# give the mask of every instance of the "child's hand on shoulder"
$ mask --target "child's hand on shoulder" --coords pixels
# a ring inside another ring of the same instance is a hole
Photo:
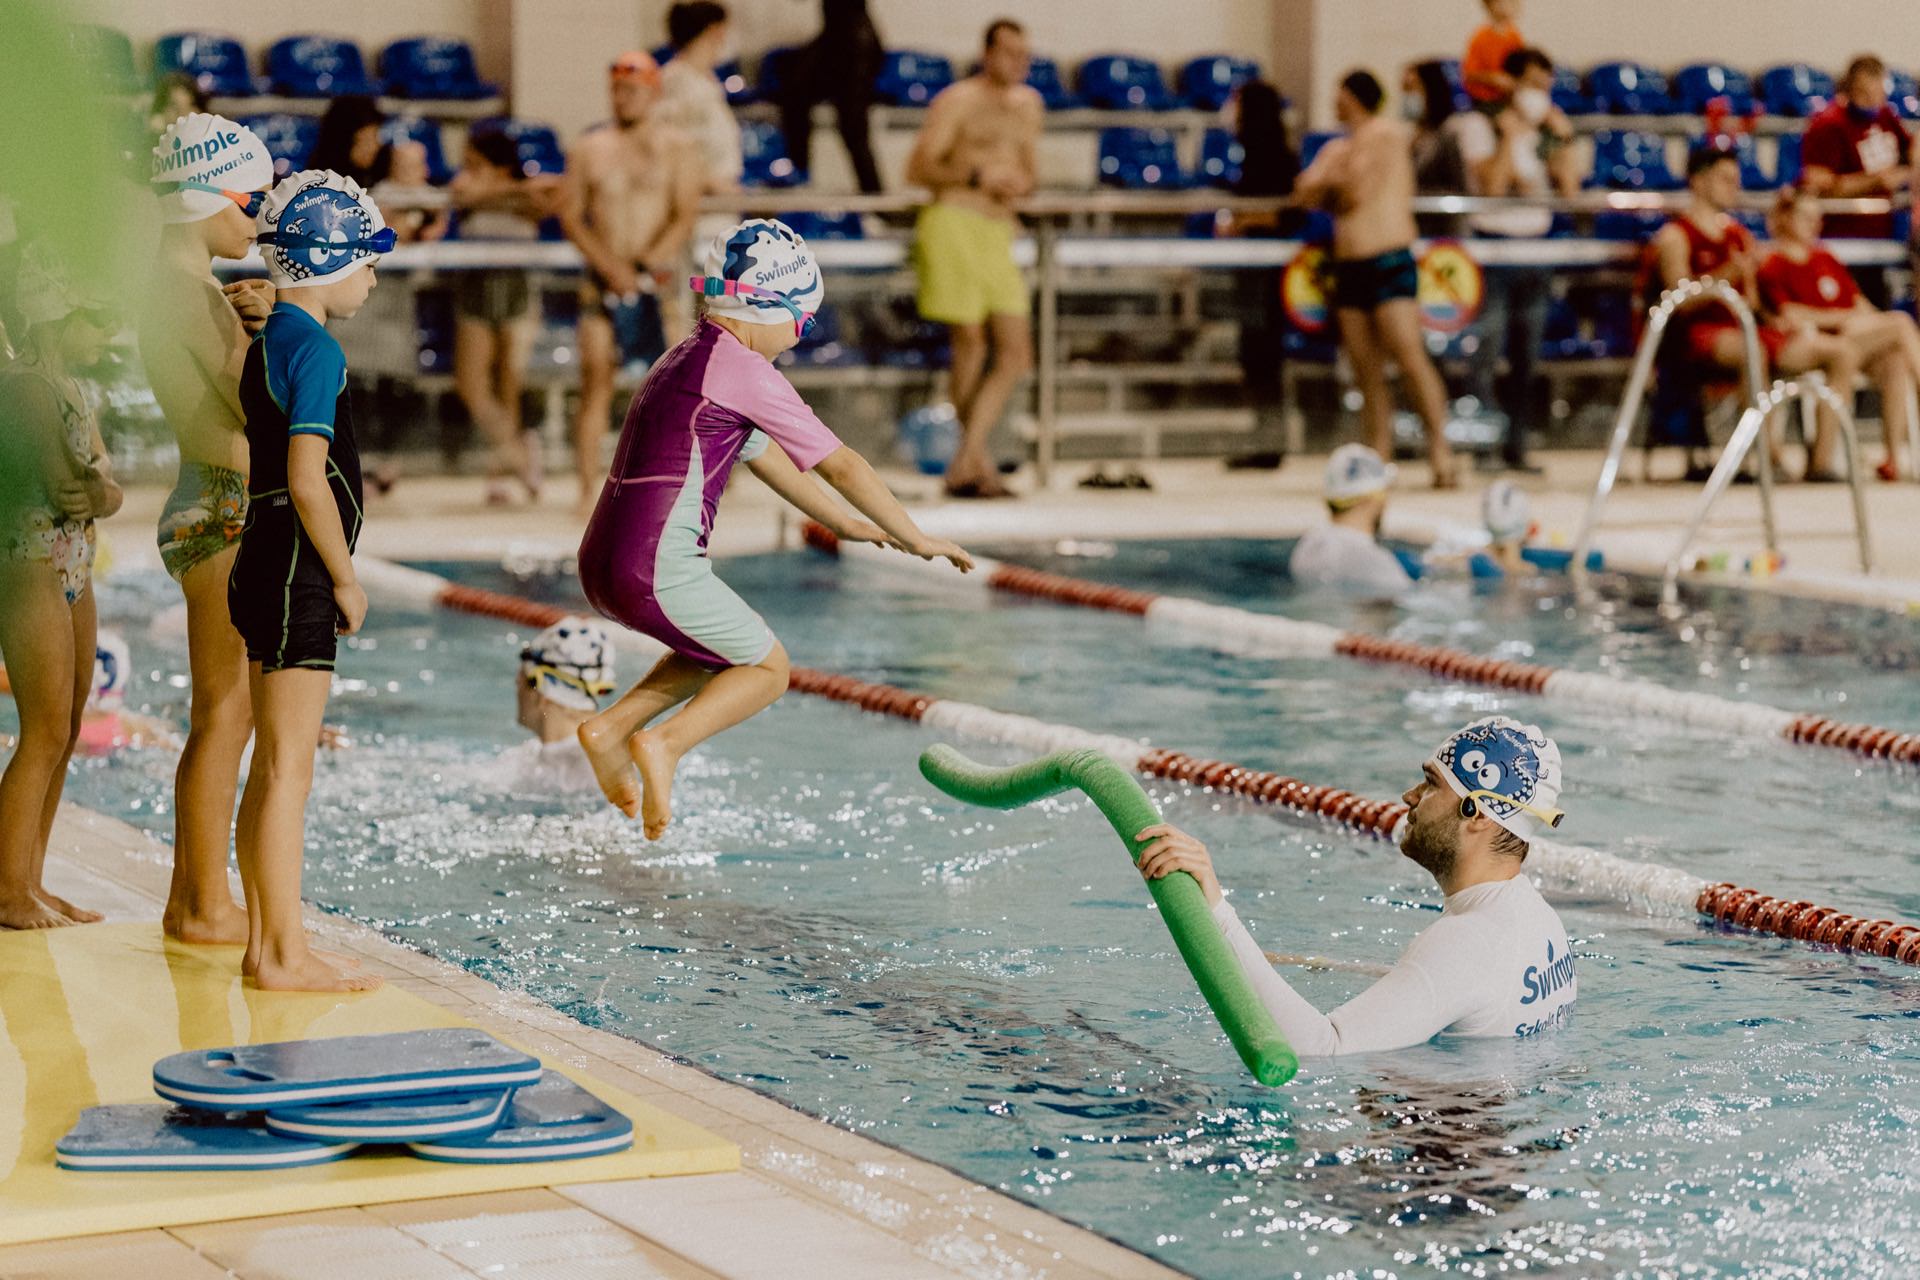
[[[923,536],[916,543],[901,548],[909,553],[926,560],[946,559],[963,573],[969,572],[975,567],[971,556],[957,544],[949,540]]]

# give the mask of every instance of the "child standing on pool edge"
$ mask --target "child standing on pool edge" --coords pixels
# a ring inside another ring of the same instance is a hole
[[[355,182],[330,171],[308,170],[289,176],[271,190],[258,217],[259,242],[278,301],[247,353],[239,385],[250,458],[248,509],[227,592],[231,621],[246,643],[256,741],[237,821],[236,848],[250,926],[242,972],[264,990],[367,991],[380,979],[340,971],[308,945],[301,912],[304,817],[340,635],[358,632],[368,607],[350,559],[362,525],[362,484],[341,347],[325,328],[327,320],[355,315],[375,285],[373,262],[395,242],[378,209]]]
[[[630,817],[643,814],[647,838],[658,839],[671,821],[671,789],[678,762],[693,746],[771,706],[788,688],[789,658],[764,621],[714,574],[707,550],[716,509],[736,460],[741,460],[779,496],[844,539],[889,545],[926,559],[945,558],[965,573],[973,562],[959,545],[923,533],[864,460],[823,425],[770,361],[799,342],[824,298],[820,272],[803,239],[778,220],[753,219],[714,240],[691,287],[706,298],[706,312],[693,333],[658,361],[629,407],[612,468],[578,551],[582,585],[590,602],[605,616],[663,642],[671,651],[616,704],[583,724],[578,732],[604,795]],[[814,471],[869,520],[856,519],[804,474]],[[684,701],[688,705],[655,728],[648,722]]]

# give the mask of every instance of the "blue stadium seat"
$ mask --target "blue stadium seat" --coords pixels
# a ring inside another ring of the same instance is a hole
[[[503,134],[514,142],[523,171],[527,176],[559,174],[565,172],[565,153],[554,130],[547,125],[504,117],[495,117],[474,122],[469,128],[469,136],[490,132]]]
[[[419,143],[424,148],[430,183],[443,186],[451,177],[452,171],[445,158],[440,129],[436,123],[417,117],[402,116],[390,118],[381,128],[381,139],[389,144],[407,141]]]
[[[136,70],[131,41],[124,33],[114,28],[89,24],[73,24],[67,27],[67,37],[76,59],[99,83],[102,91],[116,95],[141,93],[147,86]]]
[[[1589,343],[1581,333],[1579,317],[1570,301],[1566,298],[1555,296],[1550,299],[1547,312],[1540,355],[1549,359],[1579,359],[1588,357],[1591,353]]]
[[[1781,187],[1794,185],[1799,182],[1802,168],[1801,160],[1802,134],[1785,134],[1777,137],[1774,173],[1774,186]]]
[[[1591,352],[1596,357],[1623,358],[1633,356],[1636,348],[1637,307],[1631,294],[1622,288],[1596,293],[1589,301],[1586,308],[1592,327]]]
[[[1889,100],[1899,115],[1909,119],[1920,118],[1920,84],[1911,73],[1893,69],[1889,74]]]
[[[452,368],[456,321],[451,289],[419,289],[414,296],[414,304],[418,366],[422,374],[450,373]]]
[[[1833,97],[1835,87],[1832,75],[1804,63],[1792,63],[1772,67],[1763,72],[1760,81],[1760,95],[1765,111],[1770,114],[1799,118],[1811,117]]]
[[[438,37],[417,37],[394,41],[386,46],[379,57],[378,68],[392,95],[405,98],[471,100],[497,96],[499,86],[480,80],[471,47],[462,40]]]
[[[915,107],[924,106],[939,92],[953,82],[954,76],[950,61],[939,55],[909,50],[891,50],[886,53],[874,87],[879,100],[889,105]]]
[[[1137,128],[1107,128],[1099,134],[1099,180],[1104,185],[1146,190],[1178,190],[1188,185],[1179,165],[1174,137],[1168,130]]]
[[[671,43],[664,43],[648,51],[650,55],[660,67],[664,67],[674,58],[676,50]]]
[[[1594,169],[1588,185],[1602,188],[1664,191],[1679,189],[1683,184],[1672,172],[1667,164],[1665,139],[1659,135],[1634,131],[1599,130],[1593,135]]]
[[[1716,139],[1717,145],[1731,148],[1738,162],[1742,188],[1749,191],[1762,191],[1774,189],[1776,182],[1761,167],[1758,161],[1757,145],[1753,136],[1747,133],[1722,134]],[[1702,135],[1688,137],[1689,150],[1702,144],[1706,139]]]
[[[1166,89],[1158,65],[1148,59],[1114,54],[1091,57],[1082,64],[1079,75],[1079,90],[1090,106],[1102,109],[1160,111],[1171,109],[1177,105]]]
[[[1556,67],[1552,97],[1554,104],[1569,116],[1592,114],[1596,108],[1593,100],[1583,89],[1580,77],[1570,68],[1563,65]]]
[[[1215,111],[1221,109],[1241,83],[1258,78],[1261,69],[1253,60],[1223,55],[1196,57],[1183,67],[1179,77],[1180,95],[1187,105],[1200,110]]]
[[[771,187],[788,187],[802,184],[807,180],[805,171],[797,169],[786,150],[784,138],[779,126],[770,122],[751,121],[741,124],[741,138],[744,164],[743,183],[748,186]]]
[[[839,367],[866,364],[860,352],[843,344],[839,321],[839,312],[832,303],[821,306],[814,314],[814,322],[809,332],[792,348],[775,359],[779,366]]]
[[[1650,67],[1631,62],[1610,62],[1597,65],[1587,75],[1587,90],[1594,100],[1597,111],[1607,114],[1672,114],[1675,108],[1663,77]]]
[[[1721,98],[1727,99],[1728,111],[1743,116],[1755,106],[1751,82],[1746,73],[1719,63],[1689,64],[1676,72],[1672,83],[1674,99],[1679,110],[1690,113],[1704,113],[1711,102]]]
[[[1230,188],[1238,184],[1244,159],[1244,151],[1237,139],[1225,128],[1209,128],[1204,132],[1200,153],[1197,180],[1208,186]]]
[[[1645,242],[1668,220],[1665,213],[1618,210],[1605,210],[1595,214],[1593,228],[1594,239],[1627,242]]]
[[[720,80],[727,95],[728,102],[733,105],[739,105],[755,100],[754,91],[745,76],[739,61],[735,59],[718,65],[715,69],[716,77]]]
[[[802,52],[798,47],[785,46],[767,49],[762,56],[757,72],[753,93],[759,100],[776,101],[781,95],[796,58]]]
[[[277,178],[303,168],[319,137],[319,122],[316,117],[283,113],[248,116],[239,121],[258,135],[272,157]]]
[[[775,216],[803,238],[809,240],[852,240],[865,238],[861,215],[853,213],[789,212]]]
[[[321,36],[292,36],[277,41],[268,49],[267,76],[272,92],[294,97],[329,97],[358,94],[377,95],[381,87],[367,75],[359,48],[348,40]]]
[[[1729,212],[1734,221],[1743,227],[1758,240],[1766,240],[1770,234],[1767,225],[1767,216],[1763,211],[1755,209],[1736,209]]]
[[[1301,144],[1300,163],[1303,170],[1311,165],[1323,147],[1329,142],[1342,136],[1338,131],[1314,131],[1306,134]]]
[[[154,70],[156,78],[176,71],[192,77],[204,93],[215,96],[249,96],[256,92],[256,83],[249,70],[246,52],[239,41],[230,37],[206,33],[178,32],[159,37],[154,46]]]
[[[1453,108],[1456,112],[1472,109],[1474,101],[1466,89],[1461,60],[1456,58],[1441,59],[1441,68],[1452,90]]]
[[[1083,105],[1080,99],[1066,88],[1059,71],[1058,65],[1053,59],[1035,55],[1031,60],[1027,83],[1041,95],[1045,108],[1050,111],[1068,109]]]

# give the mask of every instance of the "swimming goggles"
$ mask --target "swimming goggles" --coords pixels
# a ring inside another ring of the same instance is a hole
[[[586,675],[587,668],[568,663],[557,663],[539,658],[531,648],[523,648],[520,657],[522,678],[529,687],[537,687],[542,677],[551,678],[564,685],[575,688],[586,694],[596,702],[615,688],[611,680],[595,680]]]
[[[299,248],[340,253],[367,251],[378,254],[390,253],[397,246],[397,232],[388,226],[363,239],[338,241],[288,232],[262,232],[256,238],[259,244],[275,245],[285,248]]]
[[[1490,790],[1477,789],[1466,792],[1463,798],[1463,816],[1474,816],[1469,807],[1482,800],[1504,804],[1529,814],[1543,822],[1551,829],[1557,829],[1565,817],[1564,811],[1553,809],[1544,809]]]
[[[804,312],[785,295],[777,291],[723,278],[690,276],[690,289],[706,297],[735,296],[762,297],[772,299],[787,309],[793,317],[797,337],[804,339],[814,327],[815,315]]]
[[[263,206],[267,195],[266,191],[238,192],[192,180],[155,183],[161,194],[171,194],[183,191],[198,191],[221,196],[230,200],[249,217],[256,217]]]

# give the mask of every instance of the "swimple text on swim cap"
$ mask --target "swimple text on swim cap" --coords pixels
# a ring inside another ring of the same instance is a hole
[[[240,134],[233,132],[217,132],[202,141],[183,145],[181,138],[176,136],[173,141],[173,150],[167,155],[154,157],[153,176],[198,162],[209,161],[220,151],[240,143]],[[214,173],[224,172],[236,166],[242,158],[234,158]]]

